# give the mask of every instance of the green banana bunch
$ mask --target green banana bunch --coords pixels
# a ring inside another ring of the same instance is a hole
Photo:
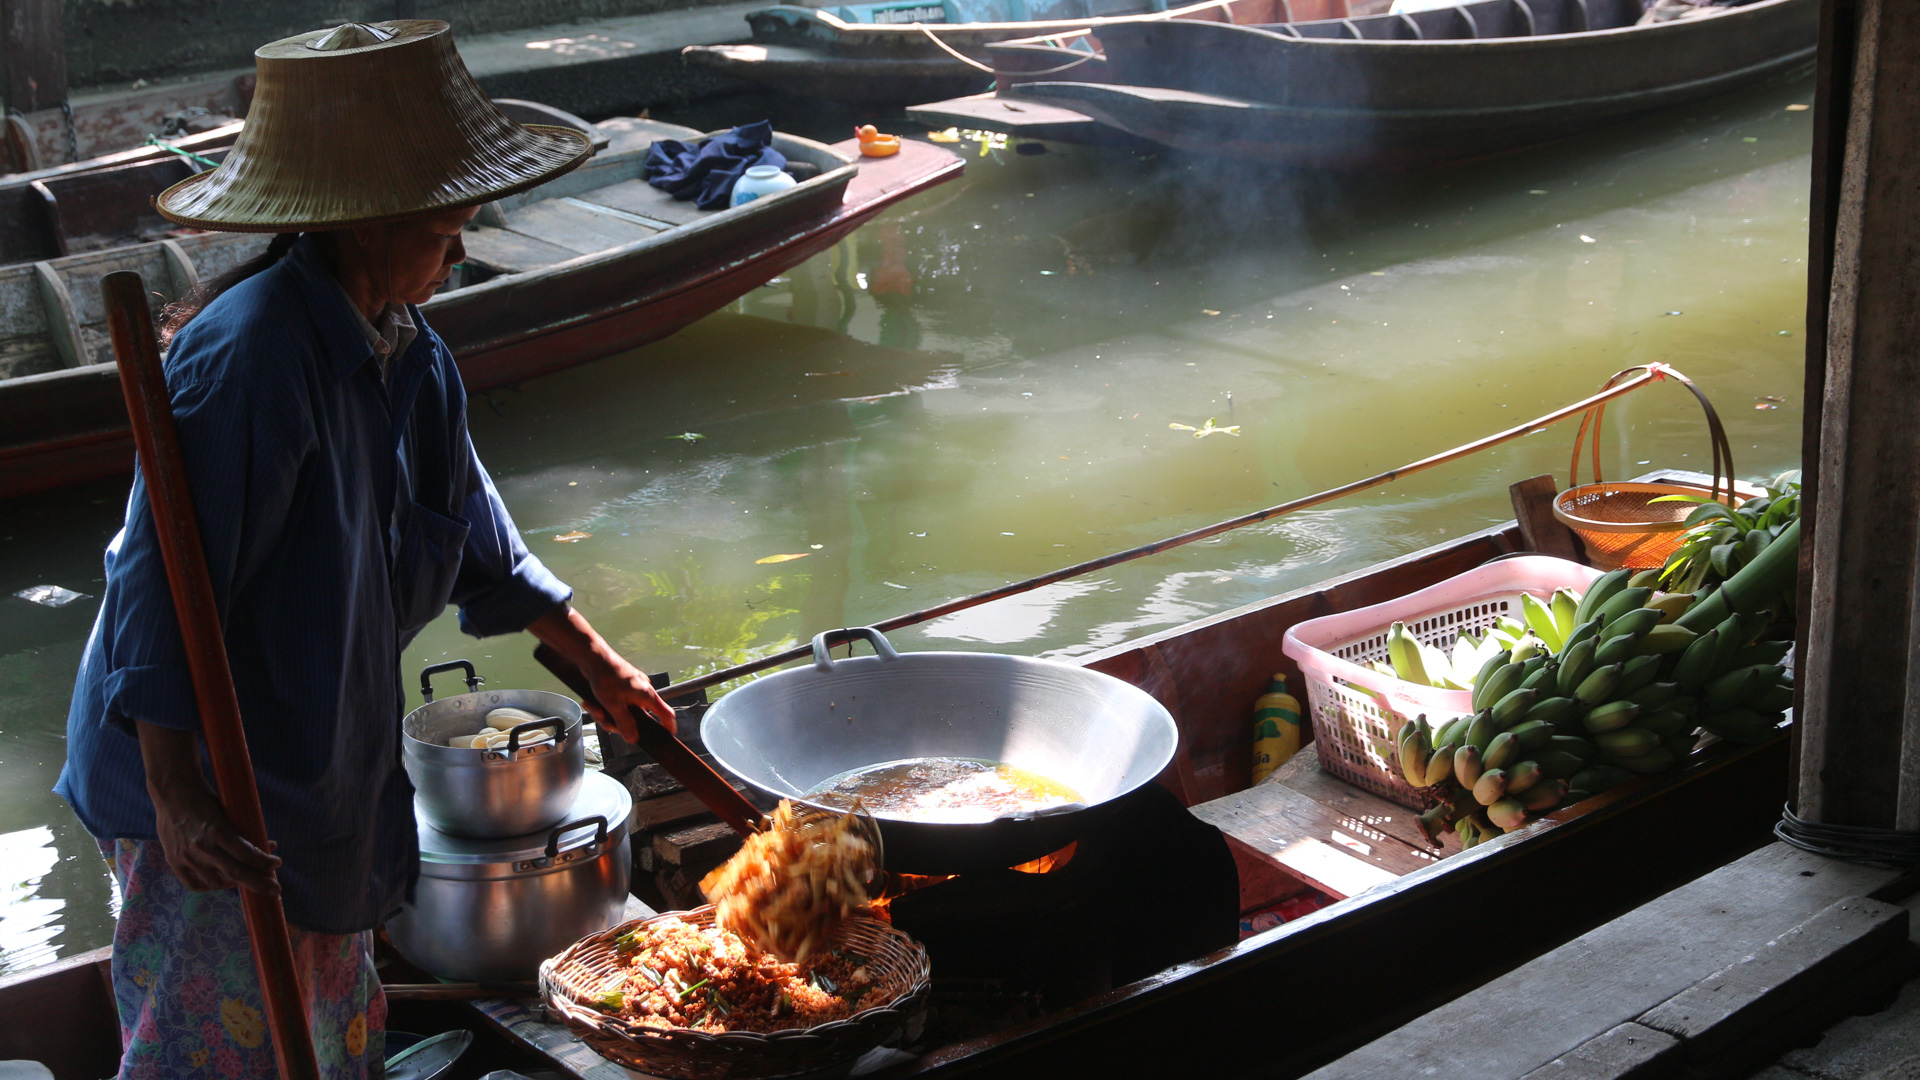
[[[1389,661],[1396,677],[1406,681],[1426,685],[1432,685],[1421,648],[1421,644],[1411,633],[1403,622],[1395,621],[1388,631],[1387,645]]]
[[[1524,619],[1531,632],[1536,635],[1549,651],[1558,652],[1563,645],[1566,634],[1571,630],[1571,625],[1563,629],[1555,619],[1554,611],[1549,604],[1538,599],[1531,594],[1522,593],[1521,602]]]

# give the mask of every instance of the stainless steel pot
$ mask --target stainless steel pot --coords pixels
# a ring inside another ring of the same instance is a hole
[[[392,941],[405,958],[434,975],[456,981],[532,981],[540,963],[583,937],[619,924],[625,912],[631,862],[628,834],[633,800],[624,785],[596,771],[587,775],[563,823],[527,836],[481,840],[451,836],[434,829],[417,810],[422,870],[412,902],[386,924]]]
[[[482,682],[469,662],[460,660],[428,667],[421,674],[421,691],[427,703],[403,718],[403,762],[416,793],[416,812],[436,830],[455,836],[485,838],[520,836],[559,823],[575,800],[586,767],[580,704],[560,694],[527,690],[480,690]],[[524,709],[543,720],[516,726],[506,748],[493,751],[447,746],[449,737],[477,733],[490,710],[508,706]],[[470,693],[435,701],[430,679],[435,673],[464,669]],[[554,741],[522,746],[519,740],[540,730],[554,731]]]
[[[701,738],[719,762],[747,782],[779,797],[798,799],[827,779],[862,767],[922,757],[959,757],[1004,762],[1065,784],[1081,794],[1084,802],[978,823],[920,821],[879,813],[887,870],[923,874],[959,873],[1012,866],[1050,853],[1077,838],[1119,797],[1152,780],[1170,761],[1179,737],[1173,718],[1152,696],[1126,682],[1076,665],[1016,656],[954,652],[899,653],[872,627],[821,634],[813,640],[814,664],[761,678],[726,694],[702,719]],[[869,639],[878,655],[834,661],[828,655],[830,638],[857,637]]]

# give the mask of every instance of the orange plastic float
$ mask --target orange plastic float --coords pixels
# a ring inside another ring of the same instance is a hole
[[[880,133],[873,125],[867,124],[855,129],[862,156],[879,157],[892,156],[900,151],[901,141],[898,136]]]

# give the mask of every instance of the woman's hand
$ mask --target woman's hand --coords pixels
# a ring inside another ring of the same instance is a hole
[[[638,730],[631,709],[638,708],[671,732],[678,732],[674,711],[659,695],[646,676],[618,654],[571,605],[562,604],[527,628],[535,637],[574,664],[587,677],[596,699],[611,715],[589,705],[597,723],[611,726],[626,742],[638,742]]]
[[[200,770],[197,737],[193,732],[136,722],[159,838],[169,866],[190,891],[213,891],[241,887],[269,896],[278,896],[280,889],[274,872],[282,860],[250,843],[228,819]]]

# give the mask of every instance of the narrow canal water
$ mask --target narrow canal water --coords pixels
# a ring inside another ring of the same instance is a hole
[[[1741,477],[1762,479],[1798,463],[1808,161],[1811,85],[1791,82],[1563,145],[1405,179],[1315,177],[1059,147],[1035,157],[966,144],[967,176],[897,207],[841,245],[664,343],[475,399],[473,435],[534,551],[577,589],[576,604],[643,669],[692,676],[795,644],[826,628],[867,623],[1342,483],[1465,442],[1583,396],[1618,368],[1660,359],[1695,377],[1725,416]],[[1508,483],[1546,471],[1565,479],[1573,428],[1567,424],[1362,496],[896,633],[898,646],[1071,657],[1391,557],[1509,518]],[[123,512],[124,481],[0,507],[0,976],[107,942],[112,891],[97,851],[51,787],[61,765],[72,676],[101,591],[100,552]],[[1699,408],[1678,387],[1656,386],[1609,411],[1601,448],[1609,477],[1660,466],[1705,467],[1707,439]],[[406,650],[405,667],[470,656],[494,686],[550,686],[523,636],[467,640],[449,614]],[[91,595],[53,609],[11,595],[43,583]]]

